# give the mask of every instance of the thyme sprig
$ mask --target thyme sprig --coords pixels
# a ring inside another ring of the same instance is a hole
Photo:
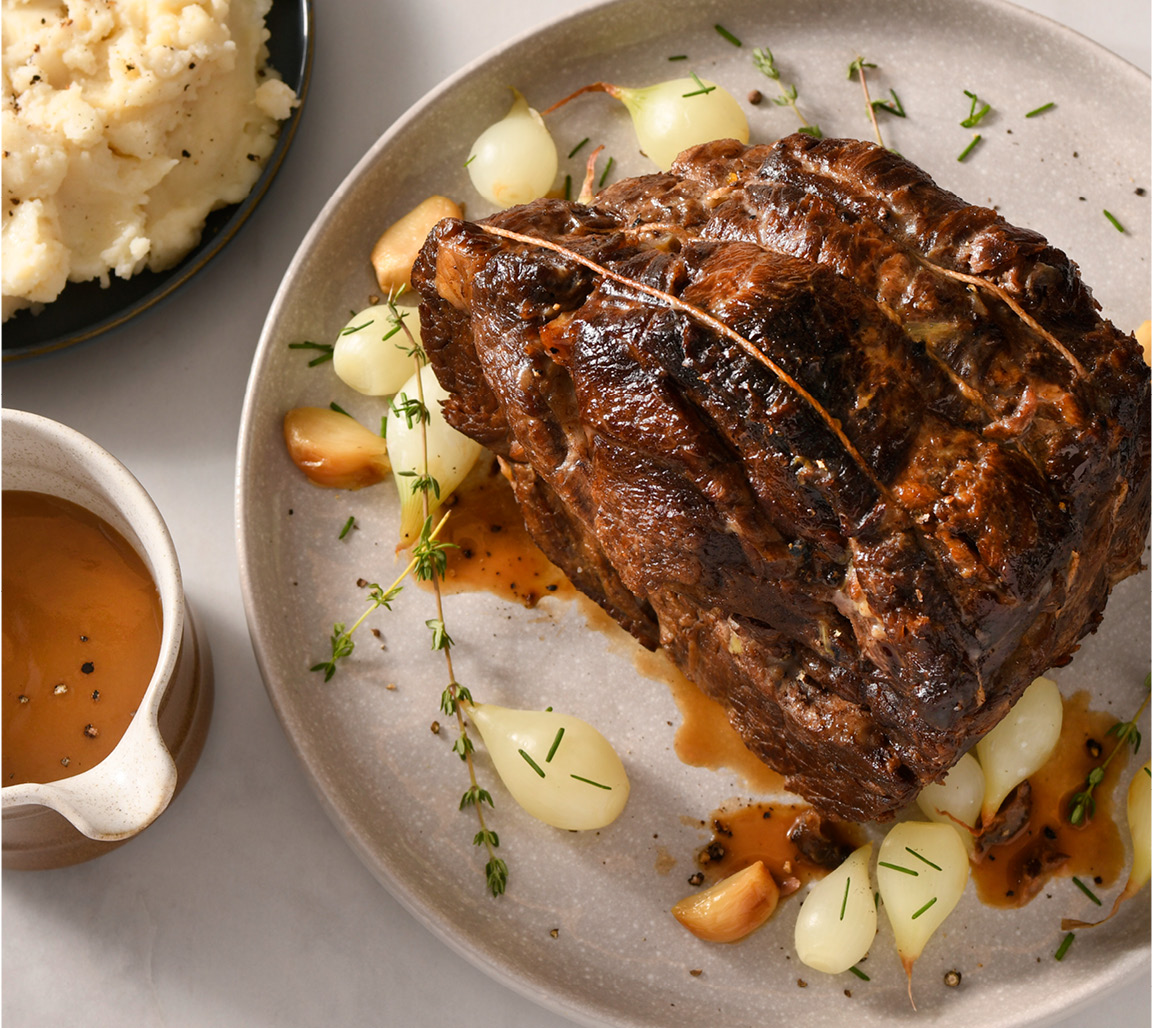
[[[313,672],[324,672],[324,681],[330,681],[336,672],[338,662],[350,656],[354,650],[355,646],[352,636],[370,614],[381,607],[391,610],[391,603],[402,590],[404,581],[417,565],[416,555],[387,589],[382,589],[376,582],[368,585],[370,605],[349,628],[342,622],[334,622],[330,643],[331,652],[328,659],[312,665],[309,670]],[[434,539],[447,519],[447,513],[429,534]]]
[[[847,77],[851,80],[855,73],[858,77],[863,91],[866,108],[879,146],[885,146],[877,120],[876,113],[877,106],[873,102],[870,95],[867,81],[866,68],[877,68],[876,64],[868,61],[863,57],[859,55],[849,64]]]
[[[472,703],[471,693],[456,680],[452,657],[453,641],[447,630],[440,583],[447,569],[447,544],[438,541],[432,525],[430,493],[439,498],[439,485],[429,473],[429,444],[427,426],[427,410],[420,371],[427,358],[398,316],[397,320],[409,338],[418,372],[416,376],[417,399],[426,416],[419,418],[421,433],[422,469],[414,484],[421,494],[424,521],[418,540],[413,548],[414,573],[418,579],[430,583],[434,595],[435,617],[425,621],[431,635],[431,647],[444,655],[448,682],[441,696],[441,710],[456,718],[457,735],[452,748],[466,765],[470,784],[461,798],[460,809],[471,807],[477,816],[479,829],[473,837],[474,845],[484,848],[487,858],[484,870],[487,887],[492,896],[498,897],[506,891],[508,879],[508,864],[495,853],[500,844],[498,834],[487,825],[484,810],[485,801],[493,808],[491,795],[480,787],[473,758],[474,748],[465,716],[465,708]]]
[[[1071,824],[1079,825],[1084,821],[1091,820],[1095,810],[1094,790],[1104,779],[1107,768],[1117,753],[1127,745],[1131,746],[1135,754],[1140,747],[1142,735],[1136,725],[1150,699],[1150,685],[1153,673],[1146,674],[1145,685],[1146,693],[1132,719],[1125,722],[1117,722],[1108,730],[1107,735],[1115,735],[1117,740],[1113,748],[1103,762],[1091,769],[1086,778],[1083,788],[1071,798],[1068,818]]]
[[[774,56],[768,47],[758,47],[752,51],[752,59],[755,67],[778,84],[780,95],[772,100],[776,105],[791,107],[801,124],[799,132],[817,139],[824,138],[818,125],[809,123],[797,105],[798,90],[795,84],[786,85],[782,82],[779,70],[776,65]]]

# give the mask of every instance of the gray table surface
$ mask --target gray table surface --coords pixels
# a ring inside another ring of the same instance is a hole
[[[250,361],[267,309],[290,258],[325,200],[383,130],[445,76],[513,36],[583,5],[573,0],[422,0],[418,3],[361,3],[354,0],[318,0],[317,48],[311,97],[294,148],[272,191],[243,234],[189,288],[156,311],[91,345],[3,367],[3,404],[53,417],[92,437],[124,461],[150,491],[170,526],[181,560],[188,595],[209,637],[216,667],[216,711],[201,764],[173,808],[141,837],[98,861],[63,871],[3,875],[2,1015],[5,1026],[249,1026],[473,1024],[522,1028],[568,1023],[480,972],[422,928],[363,868],[323,812],[267,700],[250,646],[240,594],[234,533],[233,488],[238,425]],[[1150,65],[1149,0],[1026,0],[1025,5],[1093,38],[1148,73]],[[1150,1024],[1150,983],[1147,973],[1061,1026]],[[368,67],[389,69],[387,90],[369,88]]]

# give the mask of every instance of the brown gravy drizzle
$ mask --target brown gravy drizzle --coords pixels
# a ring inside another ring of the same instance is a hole
[[[555,594],[571,596],[575,591],[561,570],[551,563],[529,536],[510,486],[501,474],[496,459],[483,456],[444,507],[452,512],[438,536],[441,541],[452,544],[447,553],[447,569],[442,585],[443,592],[487,591],[532,609],[544,595]]]
[[[985,904],[1005,909],[1025,906],[1051,878],[1077,876],[1089,886],[1110,886],[1117,878],[1125,863],[1125,847],[1113,814],[1115,788],[1128,759],[1128,752],[1119,752],[1106,769],[1105,779],[1094,790],[1095,815],[1077,827],[1068,822],[1071,796],[1082,789],[1090,770],[1104,761],[1117,739],[1105,733],[1118,720],[1114,715],[1088,709],[1089,695],[1080,691],[1065,700],[1062,730],[1056,749],[1042,769],[1030,778],[1032,805],[1029,821],[1015,840],[991,848],[986,857],[971,864],[976,893]]]
[[[1105,733],[1118,719],[1112,714],[1088,709],[1088,693],[1080,692],[1067,699],[1059,744],[1043,769],[1030,778],[1033,805],[1027,825],[1013,841],[993,847],[970,867],[980,901],[998,908],[1024,907],[1052,878],[1078,876],[1092,887],[1112,885],[1125,865],[1125,845],[1113,816],[1114,792],[1128,757],[1120,752],[1095,790],[1096,814],[1079,828],[1067,823],[1070,796],[1081,789],[1090,770],[1105,759],[1116,740]],[[452,513],[439,537],[457,547],[449,552],[446,592],[488,591],[531,608],[546,594],[581,598],[559,569],[544,556],[528,535],[511,490],[494,459],[482,460],[449,502]],[[699,825],[713,834],[697,856],[703,880],[719,880],[760,859],[780,883],[802,884],[827,872],[805,858],[788,838],[789,829],[811,808],[801,802],[750,802],[745,805],[720,807]],[[721,706],[686,678],[661,654],[637,648],[632,653],[639,672],[666,683],[683,718],[674,738],[677,757],[687,765],[734,772],[753,793],[768,794],[784,792],[784,778],[748,751]],[[821,823],[830,840],[851,847],[863,844],[867,835],[859,825]],[[589,601],[584,608],[590,626],[606,631],[617,626]]]

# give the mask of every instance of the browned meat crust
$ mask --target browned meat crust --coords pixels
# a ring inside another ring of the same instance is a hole
[[[448,420],[502,456],[531,533],[574,582],[648,646],[663,645],[692,680],[725,703],[748,745],[826,814],[855,820],[890,816],[992,726],[1037,673],[1068,660],[1081,637],[1096,625],[1112,584],[1137,570],[1149,522],[1149,374],[1136,343],[1102,318],[1071,261],[1042,238],[942,190],[911,163],[868,143],[794,136],[766,147],[714,142],[683,153],[669,173],[627,180],[603,190],[592,207],[544,199],[473,224],[449,219],[434,229],[414,269],[426,348],[446,389]]]

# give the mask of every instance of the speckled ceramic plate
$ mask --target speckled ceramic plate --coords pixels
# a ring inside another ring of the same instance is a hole
[[[59,297],[36,314],[30,308],[16,313],[3,327],[3,361],[9,361],[52,352],[98,337],[152,308],[191,280],[236,236],[269,190],[291,144],[306,100],[313,56],[312,23],[312,0],[274,0],[267,16],[269,61],[301,101],[280,127],[277,142],[253,188],[244,200],[209,213],[200,241],[176,266],[159,272],[145,271],[126,280],[113,276],[107,289],[95,281],[69,283]]]
[[[462,168],[473,138],[506,110],[513,84],[540,108],[595,79],[640,85],[693,71],[724,83],[737,96],[774,87],[750,63],[753,46],[771,46],[786,82],[796,82],[804,111],[829,135],[871,135],[857,84],[846,80],[846,67],[858,53],[871,60],[874,95],[897,91],[909,117],[883,121],[886,142],[930,171],[943,186],[1042,232],[1077,260],[1108,316],[1129,330],[1149,315],[1149,115],[1150,80],[1114,56],[1051,22],[990,0],[824,0],[626,0],[585,11],[511,44],[448,80],[390,129],[349,175],[301,245],[270,313],[252,371],[243,419],[238,474],[239,540],[243,588],[256,652],[273,704],[337,827],[382,883],[448,944],[512,987],[581,1023],[626,1026],[792,1023],[810,1026],[979,1024],[993,1028],[1039,1024],[1067,1014],[1149,965],[1149,907],[1140,901],[1076,943],[1076,964],[1054,961],[1062,916],[1089,916],[1088,902],[1064,879],[1020,912],[994,911],[968,894],[927,950],[915,972],[919,1011],[913,1015],[886,925],[868,958],[869,982],[802,972],[792,952],[793,903],[740,946],[710,946],[689,936],[667,913],[682,895],[703,835],[693,822],[749,789],[733,774],[686,767],[673,752],[678,711],[665,684],[639,672],[629,640],[589,629],[580,604],[548,597],[533,611],[482,593],[452,595],[448,608],[459,679],[492,703],[570,710],[600,726],[624,756],[634,789],[619,821],[595,835],[556,832],[528,819],[498,791],[495,821],[511,871],[510,891],[498,902],[486,896],[470,818],[456,809],[465,781],[446,734],[432,735],[444,670],[427,642],[428,596],[414,588],[376,622],[384,637],[364,636],[354,655],[328,685],[307,668],[324,656],[333,621],[352,621],[364,607],[358,577],[387,582],[395,572],[396,504],[389,484],[351,494],[315,489],[296,472],[284,452],[279,425],[287,408],[336,400],[368,424],[377,424],[382,405],[342,389],[327,366],[311,368],[292,340],[329,340],[374,290],[367,254],[381,229],[433,190],[466,199],[471,216],[485,213]],[[1095,703],[1125,718],[1136,707],[1149,658],[1148,576],[1116,589],[1101,630],[1058,676],[1064,690],[1090,689]],[[649,170],[634,144],[624,110],[602,95],[584,97],[550,119],[564,167],[579,183],[584,152],[566,162],[562,156],[585,135],[605,143],[615,177]],[[792,112],[767,101],[748,110],[754,140],[768,140],[794,128]],[[975,132],[958,124],[970,111],[966,88],[991,103],[976,150],[957,160]],[[941,985],[949,967],[963,971],[961,989]],[[718,22],[745,43],[739,50],[713,29]],[[341,542],[336,535],[351,514],[360,528]],[[1050,101],[1056,106],[1032,119],[1024,114]],[[1126,228],[1121,234],[1101,212],[1108,209]]]

